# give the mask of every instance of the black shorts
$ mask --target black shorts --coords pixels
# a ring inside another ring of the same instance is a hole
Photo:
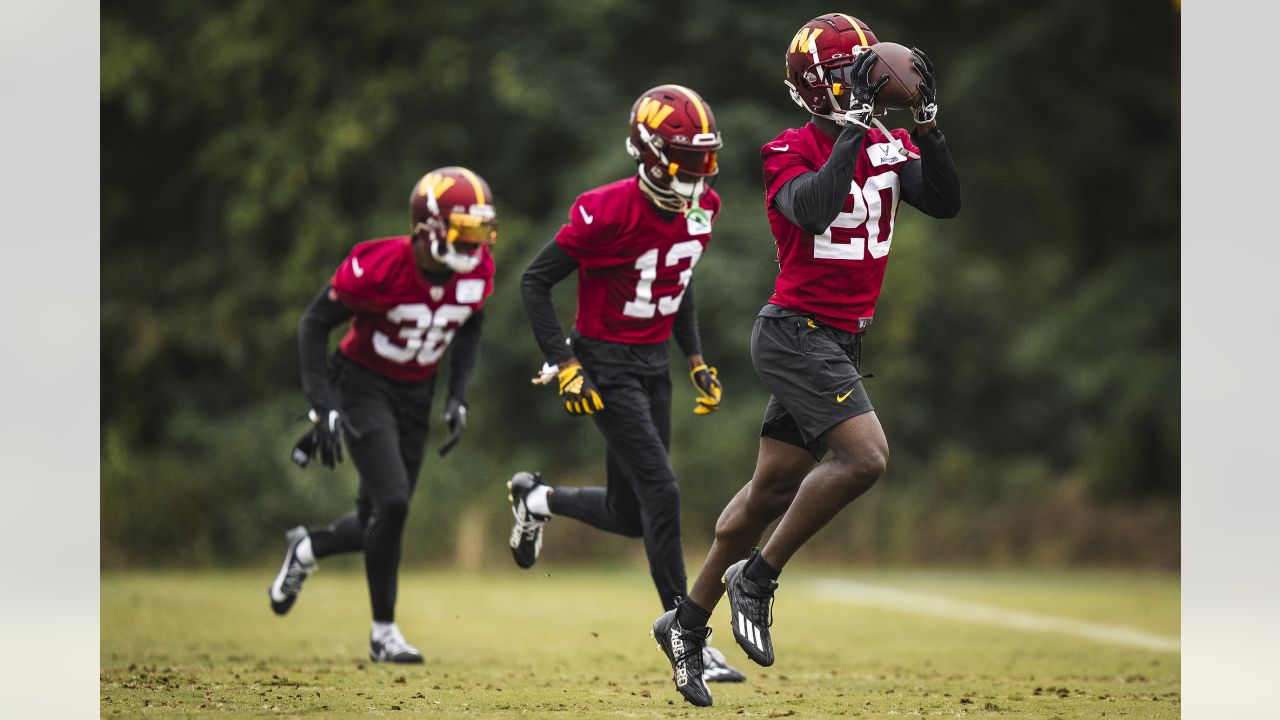
[[[760,312],[753,327],[751,348],[753,364],[757,373],[771,393],[761,428],[761,435],[807,449],[820,461],[829,448],[818,438],[825,432],[846,419],[872,411],[873,407],[864,388],[859,368],[862,334],[846,332],[821,323],[807,315],[769,303]]]

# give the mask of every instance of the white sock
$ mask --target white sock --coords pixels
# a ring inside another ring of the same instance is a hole
[[[299,561],[307,565],[313,565],[316,561],[309,536],[307,536],[299,543],[295,551],[295,555]]]
[[[549,516],[552,514],[549,507],[548,496],[551,490],[550,486],[544,485],[538,485],[529,492],[525,499],[526,504],[529,510],[534,513],[540,515]]]
[[[371,633],[374,639],[380,639],[393,632],[396,628],[396,624],[393,622],[387,622],[373,621]]]

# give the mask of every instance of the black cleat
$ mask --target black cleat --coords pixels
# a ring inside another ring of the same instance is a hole
[[[286,535],[288,542],[285,558],[279,572],[269,587],[269,597],[272,609],[278,615],[284,615],[290,610],[298,595],[307,576],[316,569],[316,564],[304,564],[297,557],[297,547],[308,535],[306,530],[302,525],[289,530]]]
[[[543,527],[550,517],[533,513],[527,508],[526,499],[529,492],[542,483],[540,473],[516,472],[507,485],[510,491],[508,496],[515,520],[509,542],[515,562],[521,568],[531,568],[541,553]]]
[[[708,683],[714,682],[729,683],[743,682],[747,678],[743,673],[728,664],[724,655],[716,648],[706,645],[703,649],[703,680]]]
[[[407,664],[419,664],[424,662],[424,658],[417,648],[408,643],[397,628],[393,627],[380,638],[374,638],[371,634],[370,645],[370,659],[374,662],[383,662]]]
[[[759,665],[767,667],[774,663],[775,657],[769,629],[772,623],[771,607],[775,591],[778,585],[777,581],[768,581],[764,584],[758,584],[747,579],[742,572],[748,562],[759,553],[753,549],[749,558],[733,564],[725,572],[722,578],[730,605],[732,622],[732,630],[736,641],[751,659]]]
[[[658,648],[665,654],[673,669],[673,681],[684,699],[695,706],[708,707],[713,704],[713,699],[704,679],[704,649],[711,632],[710,627],[699,630],[685,630],[676,619],[676,609],[665,613],[654,622],[650,632],[658,644]]]

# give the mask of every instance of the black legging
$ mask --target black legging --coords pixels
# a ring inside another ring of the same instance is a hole
[[[359,472],[360,482],[356,511],[346,514],[327,527],[309,529],[313,552],[318,559],[340,553],[363,551],[373,619],[380,622],[393,622],[403,530],[411,497],[416,485],[424,454],[433,385],[432,379],[416,384],[398,383],[384,379],[361,367],[348,362],[341,370],[338,382],[346,415],[361,433],[360,440],[347,437],[348,453]]]
[[[679,488],[668,457],[671,435],[671,382],[666,372],[650,374],[600,366],[580,352],[584,366],[602,394],[606,409],[592,417],[607,443],[606,472],[607,487],[557,487],[548,500],[552,513],[574,518],[602,530],[631,537],[643,537],[652,578],[665,610],[675,607],[677,599],[686,594],[687,583],[681,541]]]

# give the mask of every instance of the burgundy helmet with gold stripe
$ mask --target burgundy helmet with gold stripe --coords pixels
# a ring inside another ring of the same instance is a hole
[[[638,163],[642,190],[659,207],[676,212],[684,212],[696,205],[709,180],[719,172],[716,155],[723,143],[711,108],[694,90],[678,85],[668,84],[655,87],[642,94],[633,104],[629,121],[630,129],[626,144],[627,150]]]
[[[864,49],[877,43],[877,39],[867,24],[859,19],[840,13],[829,13],[813,19],[800,28],[790,41],[786,51],[786,82],[794,101],[814,115],[830,119],[850,108],[838,99],[849,95],[841,83],[837,70],[852,63],[853,59]]]
[[[491,190],[485,181],[469,169],[457,166],[449,166],[430,171],[416,183],[410,195],[411,217],[414,239],[426,241],[433,257],[456,272],[464,273],[476,268],[482,257],[481,246],[492,245],[496,240],[496,214]]]

